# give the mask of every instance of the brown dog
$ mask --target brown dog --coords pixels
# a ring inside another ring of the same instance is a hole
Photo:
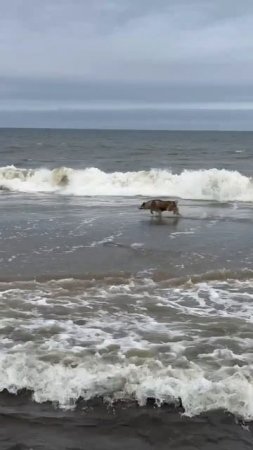
[[[176,201],[166,200],[167,201],[156,199],[145,202],[143,202],[139,209],[149,209],[151,213],[156,212],[157,212],[160,216],[162,212],[167,211],[172,211],[175,215],[180,215],[178,207]]]

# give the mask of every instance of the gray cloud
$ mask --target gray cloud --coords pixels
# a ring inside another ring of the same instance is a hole
[[[252,88],[253,61],[251,57],[253,49],[253,0],[236,1],[232,0],[139,0],[93,0],[1,0],[0,6],[0,106],[2,125],[5,112],[13,113],[35,111],[75,111],[100,110],[105,119],[105,111],[138,111],[138,121],[145,120],[144,110],[165,112],[174,109],[181,110],[212,109],[233,111],[252,110],[253,93]],[[183,115],[177,113],[178,120],[184,125]],[[111,124],[113,128],[115,120],[112,113]],[[163,114],[159,120],[163,124]],[[100,117],[99,124],[104,121]],[[122,120],[127,118],[122,114]]]

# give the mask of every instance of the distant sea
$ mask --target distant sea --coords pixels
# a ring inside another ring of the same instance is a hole
[[[0,450],[156,449],[250,449],[253,445],[253,171],[253,132],[202,132],[0,129],[0,335]],[[181,215],[177,217],[165,212],[161,219],[139,209],[141,203],[150,198],[177,199]]]

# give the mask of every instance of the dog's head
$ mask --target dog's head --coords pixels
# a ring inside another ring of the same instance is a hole
[[[171,205],[170,210],[171,211],[175,214],[179,215],[179,210],[177,204],[176,200],[175,202],[174,200]]]
[[[139,208],[140,209],[145,209],[146,205],[146,202],[143,202]]]

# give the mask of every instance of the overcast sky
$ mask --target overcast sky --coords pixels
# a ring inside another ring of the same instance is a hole
[[[17,0],[0,0],[0,126],[34,126],[100,128],[225,129],[253,129],[253,0]]]

